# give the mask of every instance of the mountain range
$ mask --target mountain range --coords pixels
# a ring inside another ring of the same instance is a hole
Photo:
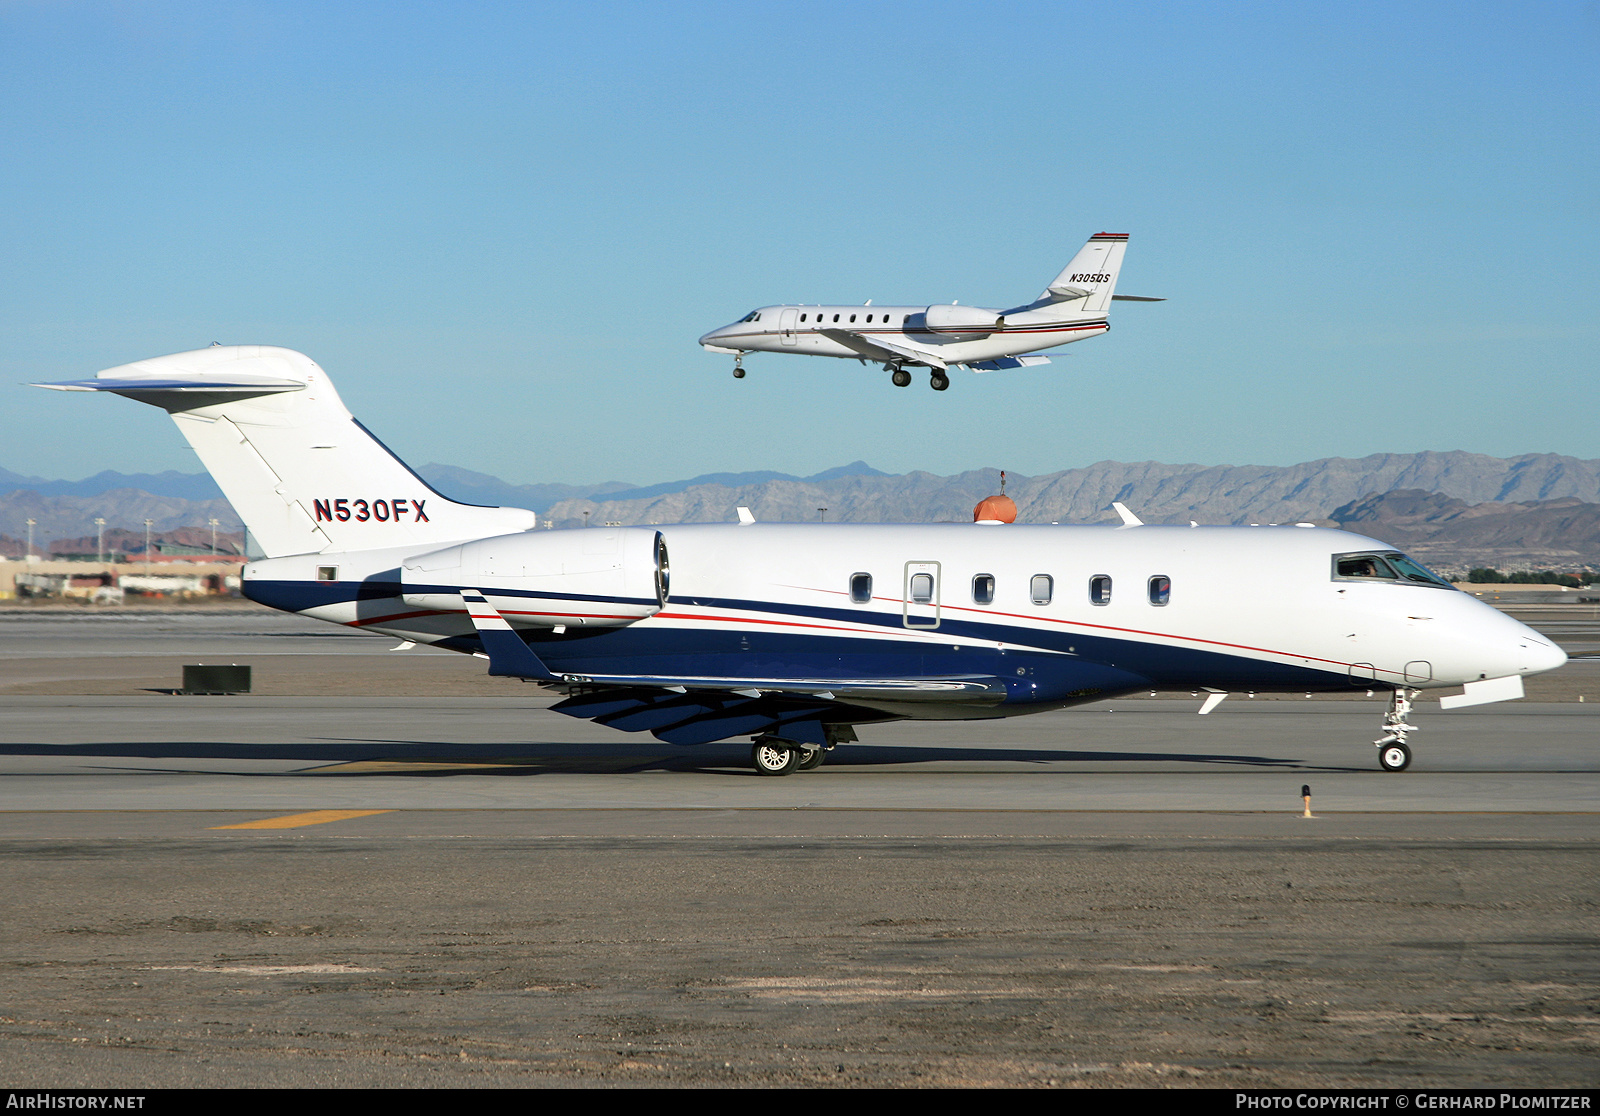
[[[1037,476],[1007,473],[1006,491],[1017,503],[1020,522],[1115,522],[1109,505],[1120,501],[1149,523],[1341,522],[1447,564],[1493,553],[1506,562],[1600,562],[1600,508],[1592,516],[1585,506],[1600,505],[1600,462],[1547,453],[1501,458],[1457,450],[1317,460],[1287,467],[1105,462]],[[1001,489],[999,469],[983,469],[945,477],[921,471],[891,476],[860,461],[803,478],[769,471],[709,474],[645,487],[618,481],[589,485],[514,485],[489,475],[438,463],[418,471],[442,495],[467,502],[532,508],[555,525],[730,522],[741,504],[763,521],[908,522],[970,521],[974,504]],[[96,515],[116,527],[140,528],[148,517],[157,531],[204,525],[215,516],[224,532],[240,529],[239,520],[206,474],[126,474],[104,472],[79,482],[42,480],[0,470],[0,532],[21,538],[27,517],[36,519],[35,540],[92,534]]]

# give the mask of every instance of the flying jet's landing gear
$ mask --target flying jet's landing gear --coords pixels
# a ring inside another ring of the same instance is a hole
[[[940,370],[936,369],[932,371],[930,379],[930,385],[934,391],[945,391],[949,386],[950,382],[948,376]]]
[[[734,378],[739,379],[744,378],[746,370],[742,366],[742,356],[736,356],[735,365],[733,371]]]
[[[892,383],[897,387],[905,387],[910,385],[911,381],[911,374],[897,365],[890,365]]]
[[[752,763],[757,773],[765,775],[786,775],[793,771],[809,771],[821,766],[825,752],[824,748],[811,744],[802,744],[768,735],[764,735],[754,739],[752,754]]]
[[[1413,707],[1413,699],[1419,691],[1401,688],[1392,693],[1388,710],[1383,719],[1384,734],[1374,743],[1378,747],[1380,767],[1386,771],[1401,771],[1406,769],[1411,761],[1412,755],[1406,736],[1418,728],[1406,720]]]

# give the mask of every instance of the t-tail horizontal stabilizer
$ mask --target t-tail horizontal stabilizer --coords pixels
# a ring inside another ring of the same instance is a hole
[[[492,676],[513,677],[543,681],[557,681],[555,677],[481,592],[463,589],[460,595],[490,661],[488,673]]]

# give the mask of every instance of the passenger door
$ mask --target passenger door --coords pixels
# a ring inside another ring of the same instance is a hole
[[[907,628],[928,629],[938,628],[940,621],[940,562],[912,561],[905,564],[903,586],[903,623]]]

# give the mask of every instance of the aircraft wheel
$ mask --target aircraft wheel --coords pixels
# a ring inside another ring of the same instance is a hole
[[[936,375],[931,378],[930,383],[933,390],[940,391],[944,391],[949,387],[950,383],[949,379],[945,376],[941,375]]]
[[[814,770],[822,765],[826,750],[820,747],[811,747],[803,750],[795,766],[795,770],[802,771],[809,771]]]
[[[896,369],[893,373],[891,378],[894,386],[901,387],[909,386],[911,382],[911,374],[901,369]]]
[[[741,366],[736,366],[733,370],[733,376],[737,379],[741,379],[745,377],[745,371]]]
[[[800,750],[788,746],[787,742],[773,741],[768,740],[755,743],[752,750],[752,762],[755,769],[759,774],[776,776],[785,775],[796,769],[800,759]]]
[[[1383,745],[1379,748],[1379,759],[1380,767],[1386,771],[1396,772],[1405,770],[1410,764],[1412,757],[1410,749],[1405,743],[1399,741]]]

